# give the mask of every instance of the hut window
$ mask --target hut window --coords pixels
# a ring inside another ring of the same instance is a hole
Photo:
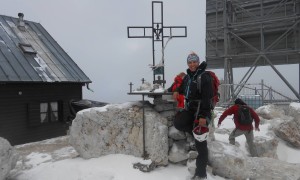
[[[19,46],[24,53],[32,54],[36,54],[37,53],[32,46],[33,45],[27,44],[19,43]]]
[[[40,115],[41,123],[55,122],[59,120],[59,115],[58,110],[59,110],[58,106],[58,102],[48,102],[46,103],[40,103]]]
[[[41,123],[49,122],[48,121],[48,103],[41,103],[40,106],[40,111]]]
[[[51,121],[58,121],[58,103],[56,102],[51,102],[50,105]]]

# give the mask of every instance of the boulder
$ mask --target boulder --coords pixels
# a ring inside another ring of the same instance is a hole
[[[260,136],[256,136],[254,139],[254,142],[256,149],[258,157],[267,157],[277,159],[277,152],[278,140],[274,137],[268,137],[270,138]],[[246,142],[245,144],[248,149],[248,145]]]
[[[187,142],[184,140],[180,140],[182,141],[177,141],[173,143],[173,145],[170,150],[169,155],[169,161],[173,163],[176,163],[181,162],[188,159],[189,157],[187,148],[188,146]]]
[[[1,137],[0,138],[0,180],[5,180],[11,170],[14,169],[18,160],[19,156],[16,151],[14,147],[11,146],[9,142],[5,139]]]
[[[291,103],[290,104],[287,111],[287,115],[294,117],[296,117],[300,115],[300,103],[293,103],[295,102]]]
[[[300,115],[299,115],[293,119],[286,121],[284,121],[280,124],[274,129],[274,133],[280,138],[285,141],[292,146],[296,148],[300,148]]]
[[[256,113],[263,118],[266,119],[271,120],[269,119],[279,118],[283,117],[285,114],[284,110],[283,110],[272,104],[269,104],[269,105],[258,107],[260,108],[256,109]]]
[[[174,140],[182,140],[187,138],[185,133],[182,131],[177,130],[174,126],[171,126],[169,129],[169,131],[168,136]]]
[[[249,157],[242,152],[239,148],[219,141],[214,141],[208,144],[209,150],[209,164],[211,165],[213,174],[221,176],[225,178],[234,179],[254,179],[259,180],[272,179],[276,180],[287,179],[300,179],[300,164],[294,164],[285,162],[270,158],[264,157],[256,158],[258,157]]]
[[[134,102],[136,103],[129,103],[109,105],[99,108],[92,108],[79,112],[73,121],[70,130],[70,143],[79,154],[82,157],[87,159],[109,154],[118,154],[116,153],[132,155],[139,157],[146,155],[157,165],[168,165],[168,133],[167,120],[161,116],[154,110],[145,103],[145,155],[143,150],[143,107],[142,103]]]

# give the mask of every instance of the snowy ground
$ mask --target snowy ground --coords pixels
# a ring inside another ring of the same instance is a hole
[[[8,180],[82,180],[164,180],[185,180],[189,175],[188,171],[186,166],[169,164],[167,167],[160,167],[149,173],[145,173],[133,168],[133,164],[139,162],[145,162],[143,159],[127,155],[115,154],[87,160],[80,158],[74,149],[68,145],[68,137],[66,136],[38,142],[17,146],[16,147],[21,156],[17,164],[16,168],[12,170]],[[282,141],[280,141],[278,147],[277,153],[280,160],[292,163],[300,163],[300,150],[295,149],[288,146]],[[232,117],[227,117],[222,123],[220,129],[228,129],[230,132],[234,127]],[[255,136],[267,136],[269,123],[266,123],[260,126],[261,132],[254,131]],[[218,141],[228,142],[228,135],[218,134],[216,132],[215,136]],[[244,145],[245,143],[245,136],[241,136],[236,139],[239,143],[242,150],[247,152]],[[208,167],[208,180],[223,180],[223,178],[211,174],[211,169]],[[215,124],[217,124],[218,118],[221,115],[222,111],[218,111],[217,117],[215,120]]]

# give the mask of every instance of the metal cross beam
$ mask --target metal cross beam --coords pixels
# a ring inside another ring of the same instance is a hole
[[[166,46],[168,42],[171,38],[187,37],[187,30],[186,26],[164,26],[163,19],[163,2],[159,1],[153,1],[152,4],[152,26],[128,26],[127,29],[128,38],[151,38],[152,40],[152,46],[153,64],[151,67],[153,71],[153,84],[160,84],[163,80],[163,86],[165,86],[165,82],[164,61],[164,51]],[[155,51],[155,46],[157,43],[161,43],[161,60],[157,65],[155,61],[156,59],[156,53],[159,51]],[[165,45],[164,43],[164,38],[168,38],[168,39]],[[156,15],[160,13],[160,17]],[[131,34],[136,33],[135,36]],[[162,80],[161,79],[160,75],[162,75]]]

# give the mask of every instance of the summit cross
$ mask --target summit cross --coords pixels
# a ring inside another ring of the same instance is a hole
[[[151,38],[152,40],[152,47],[153,65],[151,65],[151,67],[153,71],[153,84],[158,84],[162,83],[164,87],[166,82],[165,80],[164,63],[165,59],[164,58],[164,51],[168,42],[173,38],[183,37],[187,37],[187,30],[186,26],[164,26],[163,19],[163,2],[161,1],[153,1],[152,4],[152,26],[128,26],[127,29],[128,38]],[[157,53],[161,52],[161,60],[157,65],[155,61],[157,54]],[[157,44],[161,47],[161,51],[155,51],[155,47]],[[168,39],[164,45],[164,40],[165,38],[169,38]],[[136,35],[132,35],[133,31],[135,31]],[[160,14],[160,16],[158,15],[156,14]],[[162,80],[161,78],[162,75]]]

